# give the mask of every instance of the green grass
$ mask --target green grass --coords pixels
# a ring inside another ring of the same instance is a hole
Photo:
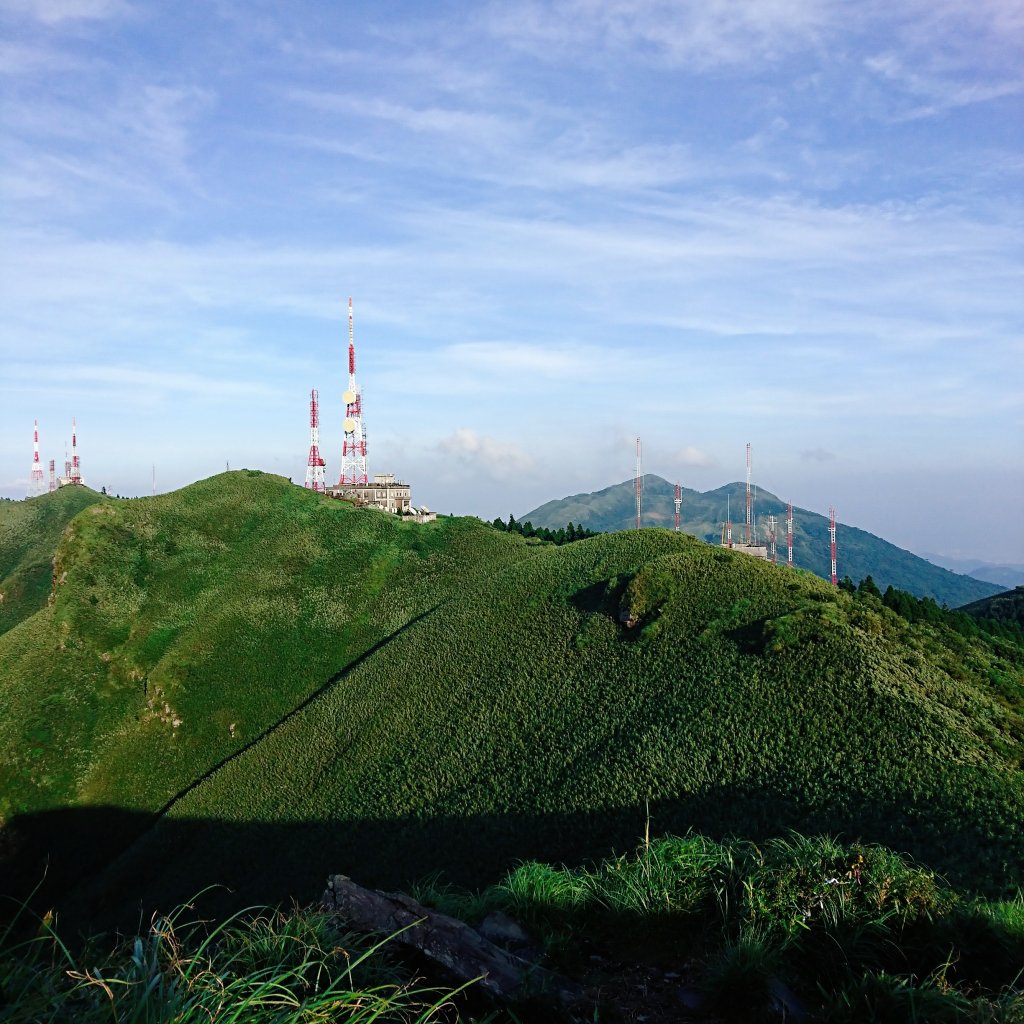
[[[0,817],[55,806],[100,803],[153,811],[208,769],[271,726],[341,668],[439,601],[437,583],[452,574],[467,576],[522,550],[522,543],[480,530],[478,544],[459,545],[464,523],[447,520],[421,527],[375,512],[360,512],[271,477],[235,472],[159,498],[97,504],[78,518],[55,552],[56,600],[0,643],[0,669],[11,711],[0,724],[0,747],[17,754],[0,772]]]
[[[0,935],[0,976],[3,986],[0,1021],[149,1024],[205,1024],[211,1021],[253,1024],[406,1024],[483,1020],[481,1016],[457,1008],[461,990],[427,983],[391,952],[391,941],[343,931],[338,922],[317,909],[250,909],[216,925],[194,919],[186,905],[165,916],[156,916],[141,934],[111,944],[103,937],[72,953],[57,934],[52,919],[42,918],[33,936],[20,940]]]
[[[86,487],[66,487],[26,501],[0,501],[0,634],[4,633],[45,606],[51,591],[52,558],[61,536],[71,519],[86,507],[102,500],[100,495]]]
[[[1024,1018],[1024,896],[993,902],[956,891],[935,873],[887,848],[793,833],[761,845],[733,837],[720,841],[694,833],[643,839],[631,852],[573,868],[526,861],[488,888],[474,891],[429,879],[414,889],[415,899],[476,925],[497,909],[524,925],[536,959],[579,984],[589,996],[571,1013],[534,1003],[523,1020],[621,1021],[638,995],[619,978],[650,979],[672,971],[667,1000],[657,984],[651,989],[660,1004],[643,1008],[655,1019],[674,1019],[681,1006],[671,992],[684,983],[716,1021],[774,1020],[797,1007],[808,1022],[1017,1022]],[[0,976],[5,1002],[0,1021],[142,1021],[405,1022],[493,1020],[521,1020],[522,1007],[499,1007],[463,997],[399,954],[389,937],[352,934],[341,921],[315,909],[248,909],[217,923],[197,918],[193,906],[182,906],[126,939],[95,938],[81,947],[67,947],[48,915],[32,929],[13,927],[0,934]]]
[[[523,922],[534,936],[547,941],[552,967],[598,988],[607,983],[594,963],[627,959],[678,970],[683,963],[693,963],[690,984],[701,991],[706,1008],[729,1020],[778,1019],[780,997],[802,1007],[812,1020],[1019,1021],[1024,1018],[1024,896],[993,902],[958,892],[933,872],[887,848],[792,833],[761,845],[738,839],[715,841],[699,834],[646,840],[630,853],[576,868],[529,861],[512,870],[502,882],[475,893],[424,884],[418,898],[474,923],[496,908]]]
[[[630,531],[557,547],[527,542],[470,519],[443,518],[424,526],[334,502],[273,477],[243,472],[223,475],[160,498],[97,505],[77,517],[56,552],[59,583],[53,603],[0,638],[0,671],[11,711],[0,719],[0,747],[15,754],[0,766],[0,793],[14,838],[53,808],[52,834],[112,836],[102,877],[82,898],[89,912],[179,902],[207,882],[224,882],[250,903],[313,896],[331,871],[391,887],[439,870],[447,881],[483,886],[521,858],[570,863],[629,848],[649,809],[657,832],[745,835],[762,845],[796,827],[904,849],[963,888],[1010,895],[1024,880],[1024,781],[1021,776],[1023,669],[982,639],[964,638],[939,624],[907,622],[802,572],[776,567],[663,530]]]

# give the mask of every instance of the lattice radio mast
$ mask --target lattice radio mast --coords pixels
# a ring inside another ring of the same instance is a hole
[[[55,468],[55,459],[49,459],[49,491],[52,492],[57,489],[57,484]]]
[[[642,483],[641,440],[638,436],[636,440],[636,459],[635,482],[635,499],[636,521],[636,529],[641,529],[642,507]]]
[[[77,431],[75,418],[73,416],[71,451],[70,480],[71,484],[76,485],[82,484],[79,458],[77,448]]]
[[[675,489],[674,505],[675,507],[675,532],[680,532],[680,518],[682,499],[680,482],[679,484],[678,480]]]
[[[356,372],[352,299],[348,299],[348,317],[349,339],[348,358],[349,372],[348,387],[342,396],[346,406],[344,425],[344,437],[339,486],[352,485],[364,485],[368,484],[367,467],[367,444],[361,406],[361,391],[356,380]]]
[[[43,469],[40,461],[39,442],[38,421],[34,420],[34,441],[33,460],[30,478],[29,490],[28,492],[29,496],[36,496],[44,493],[45,489]]]
[[[787,564],[791,569],[793,566],[793,508],[791,503],[788,503],[787,508]]]
[[[325,492],[325,461],[322,457],[319,450],[319,418],[318,391],[314,388],[311,392],[310,409],[310,448],[308,457],[305,484],[306,488],[319,492]]]
[[[829,518],[830,520],[829,529],[831,564],[831,582],[833,586],[837,586],[837,569],[836,546],[836,515],[834,507],[829,506]]]
[[[749,441],[746,445],[746,498],[745,531],[746,544],[749,548],[752,542],[752,537],[751,533],[752,525],[752,506],[751,483],[751,445]]]

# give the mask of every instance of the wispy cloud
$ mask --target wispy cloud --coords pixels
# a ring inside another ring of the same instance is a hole
[[[273,389],[263,380],[243,380],[237,376],[207,375],[165,367],[160,369],[146,369],[129,365],[101,365],[62,362],[46,366],[43,372],[48,386],[65,389],[71,384],[81,392],[106,395],[133,405],[170,401],[184,397],[265,397],[273,393]],[[15,391],[40,380],[41,372],[39,364],[9,364],[5,369],[4,380],[0,390]]]
[[[531,469],[535,463],[528,453],[512,443],[481,435],[469,427],[461,427],[437,443],[437,448],[441,454],[457,459],[464,468],[474,474],[481,474],[498,479],[506,479]]]
[[[439,357],[456,365],[505,377],[509,374],[521,375],[519,386],[538,375],[549,377],[577,379],[590,375],[601,357],[595,349],[532,345],[514,342],[469,342],[450,346],[440,352]]]
[[[693,445],[687,445],[676,452],[674,457],[676,461],[685,466],[698,467],[707,467],[715,464],[714,458],[707,452]]]
[[[127,13],[132,7],[124,0],[0,0],[0,10],[33,18],[47,25],[55,25],[65,22],[106,19]]]
[[[317,109],[334,111],[358,117],[391,122],[414,132],[474,137],[480,144],[498,137],[507,137],[510,132],[508,121],[489,113],[478,113],[462,108],[406,105],[374,97],[300,89],[290,92],[290,99]]]
[[[828,0],[710,0],[698,3],[673,0],[557,0],[547,3],[493,4],[487,15],[488,30],[506,42],[525,48],[535,55],[556,59],[568,52],[578,55],[596,51],[614,54],[624,50],[642,51],[657,61],[699,69],[736,65],[750,66],[770,62],[816,42],[836,28],[838,5]]]
[[[902,87],[915,100],[910,104],[902,103],[892,116],[895,121],[906,121],[935,116],[948,110],[1018,94],[1024,91],[1024,75],[1018,74],[1011,78],[966,81],[918,72],[907,66],[901,57],[891,52],[868,57],[864,64],[869,70]]]
[[[90,63],[88,59],[51,45],[6,40],[0,42],[0,75],[15,76],[30,76],[47,75],[87,67]]]

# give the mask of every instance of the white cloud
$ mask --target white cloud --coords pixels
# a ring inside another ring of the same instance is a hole
[[[1007,77],[965,81],[957,77],[917,71],[907,65],[902,57],[892,52],[886,52],[865,59],[865,65],[870,71],[899,86],[917,100],[925,100],[925,104],[901,105],[892,118],[897,121],[905,121],[934,116],[947,110],[990,101],[1024,91],[1024,76]]]
[[[291,99],[314,108],[390,122],[417,133],[463,136],[480,144],[488,140],[507,137],[512,131],[511,122],[489,113],[481,114],[463,109],[434,106],[411,106],[373,97],[297,89],[289,94]]]
[[[514,444],[478,434],[472,428],[462,427],[455,430],[452,434],[438,442],[437,448],[441,454],[456,459],[465,469],[499,479],[505,479],[533,469],[534,461],[528,454]]]
[[[817,42],[828,33],[836,30],[842,5],[829,0],[558,0],[543,3],[493,4],[486,23],[492,33],[537,55],[559,60],[565,52],[611,54],[632,50],[672,65],[700,69],[774,61]]]
[[[123,0],[0,0],[0,10],[31,17],[47,25],[59,24],[66,21],[87,20],[101,20],[126,13],[132,8]]]
[[[87,62],[81,58],[51,47],[8,41],[0,41],[0,74],[12,76],[23,76],[64,72],[86,66]]]
[[[715,464],[715,460],[709,453],[695,446],[689,445],[677,451],[674,457],[677,462],[683,465],[694,467],[708,467]]]
[[[600,355],[593,349],[535,345],[513,342],[469,342],[448,346],[440,355],[459,366],[501,376],[506,380],[508,374],[517,375],[520,386],[525,386],[529,378],[537,375],[577,379],[590,373]]]

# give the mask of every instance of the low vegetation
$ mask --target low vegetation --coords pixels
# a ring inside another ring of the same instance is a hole
[[[387,940],[349,933],[323,912],[308,908],[248,910],[217,924],[195,919],[190,906],[183,906],[166,916],[155,916],[145,932],[112,945],[104,936],[72,951],[56,932],[52,918],[41,918],[33,935],[22,940],[0,935],[0,1021],[94,1024],[111,1021],[192,1024],[235,1021],[250,1024],[407,1024],[484,1020],[458,1007],[459,989],[428,985],[392,953]]]
[[[1024,896],[993,902],[958,892],[933,872],[882,846],[791,834],[761,843],[691,834],[645,839],[634,851],[575,868],[528,861],[513,868],[501,881],[476,892],[428,879],[413,889],[415,899],[477,926],[500,911],[526,928],[524,955],[578,984],[585,995],[572,1010],[549,1005],[494,1006],[470,985],[457,991],[425,961],[406,961],[386,935],[358,935],[317,909],[246,910],[216,925],[197,921],[190,906],[154,918],[144,932],[127,940],[94,939],[83,948],[68,948],[47,916],[26,939],[0,936],[0,971],[7,1010],[0,1009],[0,1020],[91,1021],[424,1022],[556,1020],[598,1022],[703,1020],[730,1021],[969,1022],[1020,1024],[1024,1016]]]
[[[22,502],[0,501],[0,635],[46,606],[52,587],[52,559],[62,534],[71,520],[85,508],[102,500],[100,495],[85,487],[66,487],[40,498]]]

